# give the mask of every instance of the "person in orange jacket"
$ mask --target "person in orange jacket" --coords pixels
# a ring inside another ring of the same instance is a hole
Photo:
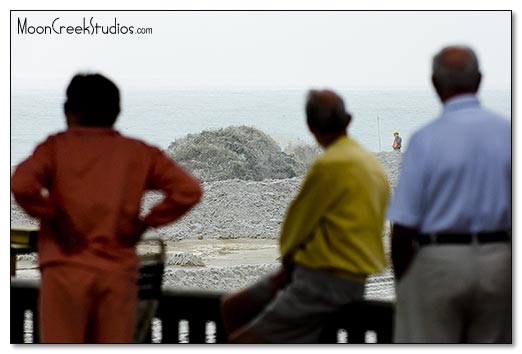
[[[402,139],[399,135],[399,131],[398,130],[394,130],[393,134],[394,136],[394,140],[392,144],[392,147],[394,151],[401,151],[402,143]]]
[[[97,74],[78,74],[72,79],[66,91],[67,97],[64,107],[68,128],[64,131],[50,136],[34,150],[33,154],[18,166],[12,177],[12,192],[18,204],[31,216],[40,219],[40,231],[38,241],[39,265],[41,273],[40,303],[39,310],[42,343],[128,343],[133,341],[137,300],[137,277],[139,262],[135,246],[146,229],[175,221],[187,212],[200,200],[202,193],[199,181],[185,171],[159,149],[141,141],[123,136],[113,128],[120,111],[120,95],[117,86],[104,76]],[[165,198],[144,217],[140,216],[141,199],[147,189],[163,191]]]

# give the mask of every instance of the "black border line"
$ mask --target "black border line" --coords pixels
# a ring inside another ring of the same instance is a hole
[[[147,13],[154,12],[236,12],[510,12],[511,42],[511,65],[510,69],[511,77],[510,93],[511,113],[511,162],[512,168],[511,172],[512,202],[512,213],[511,217],[513,222],[515,214],[513,207],[513,199],[514,189],[513,178],[515,174],[513,167],[514,122],[515,108],[513,104],[513,97],[516,89],[513,75],[516,69],[514,65],[515,56],[514,49],[514,32],[513,9],[454,9],[450,10],[438,9],[337,9],[166,9],[123,9],[72,9],[10,9],[9,34],[9,84],[10,88],[9,117],[10,124],[12,122],[12,39],[13,35],[12,28],[12,16],[14,12],[143,12]],[[11,190],[12,146],[12,123],[10,125],[10,169],[10,188]],[[515,241],[512,236],[512,245],[511,249],[512,261],[517,262],[513,258],[513,246]],[[512,285],[514,278],[513,270],[516,270],[512,262]],[[512,325],[512,334],[515,331]],[[512,341],[511,346],[516,342]],[[12,204],[10,201],[10,206],[12,209]],[[516,289],[512,289],[513,294]],[[512,315],[512,324],[514,323]]]

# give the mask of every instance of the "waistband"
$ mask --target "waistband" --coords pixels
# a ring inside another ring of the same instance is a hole
[[[365,283],[369,275],[362,273],[355,273],[335,268],[327,267],[312,268],[312,267],[298,263],[295,263],[295,268],[300,268],[306,272],[313,272],[316,274],[322,274],[325,276],[334,276],[339,277],[356,282]]]
[[[365,283],[368,277],[366,274],[360,274],[343,271],[337,270],[336,270],[332,272],[332,273],[337,276],[343,278],[357,282],[361,283]]]
[[[339,269],[331,268],[322,268],[318,269],[315,269],[319,271],[323,271],[333,275],[339,277],[353,281],[363,283],[365,283],[368,277],[368,275],[367,274],[359,273],[355,273]]]
[[[476,243],[481,244],[485,243],[506,242],[511,242],[511,231],[498,231],[496,232],[461,233],[441,233],[421,234],[418,240],[418,244],[421,246],[432,244],[469,244]]]

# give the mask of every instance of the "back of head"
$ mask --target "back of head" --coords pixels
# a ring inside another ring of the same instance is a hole
[[[77,74],[72,79],[66,91],[67,99],[64,105],[66,114],[71,113],[75,114],[78,118],[77,125],[96,127],[112,127],[115,122],[120,111],[120,95],[117,86],[111,81],[105,77],[99,74]]]
[[[308,94],[306,106],[306,110],[307,122],[311,130],[324,134],[336,134],[345,132],[350,120],[350,115],[346,112],[344,103],[341,97],[332,91],[328,90],[316,91],[318,90],[311,90]]]
[[[459,94],[470,93],[477,93],[480,83],[481,77],[478,60],[473,50],[464,46],[450,46],[442,49],[433,59],[433,73],[432,80],[437,92],[443,101],[448,98]]]

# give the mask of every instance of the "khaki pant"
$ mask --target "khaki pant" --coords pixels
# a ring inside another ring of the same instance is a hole
[[[290,283],[273,295],[273,282],[272,275],[265,277],[247,289],[256,301],[267,303],[264,308],[248,325],[251,331],[268,342],[280,344],[289,343],[299,344],[304,343],[317,343],[322,329],[326,319],[342,306],[354,301],[363,300],[365,283],[337,276],[327,271],[310,269],[296,264]]]
[[[83,267],[67,265],[47,266],[42,271],[42,280],[40,296],[40,317],[41,339],[42,343],[133,343],[137,303],[137,295],[136,276],[127,274],[104,272]]]
[[[397,304],[396,310],[395,343],[512,343],[512,284],[511,243],[490,243],[480,245],[431,245],[420,248],[407,272],[396,286]]]

